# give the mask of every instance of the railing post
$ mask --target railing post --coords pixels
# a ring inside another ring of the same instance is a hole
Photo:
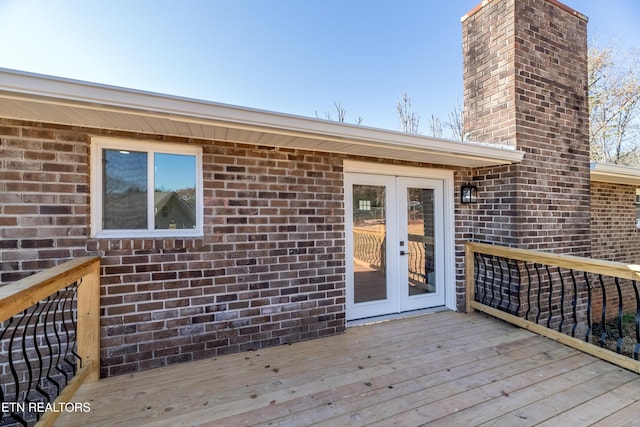
[[[100,262],[98,258],[91,266],[87,274],[82,278],[82,282],[78,288],[77,315],[78,328],[77,333],[78,353],[81,357],[83,366],[87,366],[89,370],[86,379],[87,382],[94,382],[99,380],[100,372]]]
[[[474,258],[475,254],[469,242],[465,243],[465,267],[466,303],[466,313],[470,313],[474,311],[470,303],[475,300],[475,288],[474,284],[475,268]]]

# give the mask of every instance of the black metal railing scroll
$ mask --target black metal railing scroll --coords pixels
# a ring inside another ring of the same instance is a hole
[[[382,233],[368,231],[354,230],[353,236],[354,236],[353,248],[354,252],[354,258],[372,268],[379,270],[383,269],[385,262],[385,252],[386,248],[385,243],[385,235]]]
[[[71,380],[81,366],[81,357],[77,354],[76,331],[76,304],[78,287],[81,281],[77,281],[53,294],[0,324],[0,377],[1,381],[0,394],[1,426],[33,426],[47,410],[51,410],[55,400],[62,390]]]
[[[383,270],[385,265],[386,240],[384,234],[375,232],[359,230],[355,229],[353,235],[353,247],[355,259],[371,268],[378,270]],[[424,236],[414,235],[409,235],[407,250],[409,256],[408,263],[408,268],[409,280],[425,284],[428,280],[428,274],[434,271],[433,243],[424,242]]]
[[[614,272],[609,275],[595,272],[596,267],[589,267],[587,271],[556,265],[524,260],[521,254],[514,258],[473,251],[473,282],[474,302],[502,311],[569,336],[601,347],[636,360],[640,360],[640,294],[637,281],[622,266],[619,275]]]
[[[476,275],[475,280],[476,300],[491,307],[496,308],[511,314],[516,314],[520,312],[522,308],[521,297],[521,289],[522,283],[520,270],[514,261],[506,258],[486,255],[476,252],[474,262]],[[531,295],[527,293],[527,301],[530,302]]]
[[[416,235],[408,234],[408,251],[409,255],[408,262],[408,273],[410,282],[414,281],[420,283],[429,283],[429,273],[434,272],[434,249],[432,240],[420,235]]]

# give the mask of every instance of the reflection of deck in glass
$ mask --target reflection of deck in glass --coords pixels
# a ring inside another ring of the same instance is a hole
[[[386,293],[386,278],[383,272],[372,268],[367,267],[356,261],[354,263],[354,302],[357,303],[383,300],[387,298]],[[410,282],[408,290],[410,296],[433,292],[436,290],[431,285],[427,285],[428,291],[422,288],[426,285],[416,286]]]
[[[354,259],[354,303],[383,300],[386,299],[386,279],[384,271],[368,267]]]
[[[386,261],[385,257],[386,247],[386,242],[384,224],[375,224],[354,229],[353,237],[354,261],[354,303],[383,300],[387,298],[386,291]]]

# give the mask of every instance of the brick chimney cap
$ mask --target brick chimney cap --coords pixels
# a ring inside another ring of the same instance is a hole
[[[573,9],[557,0],[545,0],[548,2],[573,15],[586,22],[588,22],[588,17],[585,15]],[[482,2],[475,7],[465,15],[461,17],[461,22],[463,22],[467,19],[472,16],[480,10],[485,6],[495,0],[482,0]]]

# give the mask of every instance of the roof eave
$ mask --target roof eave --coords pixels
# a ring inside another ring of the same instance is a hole
[[[64,111],[63,118],[52,123],[140,132],[149,132],[148,128],[136,128],[133,120],[128,122],[128,128],[120,128],[103,123],[91,122],[86,114],[77,114],[81,111],[106,112],[139,119],[147,124],[149,120],[167,124],[174,123],[190,124],[205,127],[230,129],[291,137],[287,146],[291,148],[309,149],[321,143],[323,150],[344,154],[365,155],[369,153],[400,160],[427,161],[432,158],[438,163],[455,166],[477,167],[516,163],[522,160],[524,153],[515,149],[475,143],[460,142],[303,117],[161,94],[4,69],[0,68],[0,108],[4,100],[25,104],[24,111],[33,111],[33,104],[43,109],[47,106]],[[198,135],[167,132],[172,126],[160,126],[159,133],[168,133],[172,135],[197,138]],[[26,113],[16,119],[37,120],[36,116],[30,116]],[[7,114],[0,109],[0,115]]]
[[[631,167],[611,164],[605,164],[593,162],[591,165],[591,170],[590,175],[591,181],[609,183],[629,185],[640,187],[640,169]]]

